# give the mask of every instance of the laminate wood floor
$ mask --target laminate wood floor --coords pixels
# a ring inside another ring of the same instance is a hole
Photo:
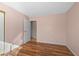
[[[19,56],[73,56],[72,52],[65,46],[60,45],[56,45],[52,44],[42,43],[31,41],[27,42],[26,44],[20,45],[22,46],[18,48],[13,51],[12,52],[11,54],[16,56],[16,55]],[[17,51],[19,52],[17,52],[16,51]],[[15,53],[16,52],[16,53],[15,55]]]

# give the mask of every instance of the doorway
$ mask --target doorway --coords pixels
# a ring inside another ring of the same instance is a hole
[[[37,37],[37,22],[35,21],[31,21],[31,41],[36,41]]]

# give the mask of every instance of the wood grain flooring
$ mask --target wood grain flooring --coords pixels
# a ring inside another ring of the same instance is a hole
[[[72,52],[65,46],[60,45],[56,45],[52,44],[42,43],[31,41],[27,42],[26,44],[20,45],[22,46],[14,50],[9,53],[10,54],[14,56],[73,56]],[[15,52],[16,52],[16,53],[15,54]],[[7,55],[8,55],[8,54],[7,53]]]

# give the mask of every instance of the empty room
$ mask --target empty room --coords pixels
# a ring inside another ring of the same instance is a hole
[[[0,2],[0,56],[79,56],[79,2]]]

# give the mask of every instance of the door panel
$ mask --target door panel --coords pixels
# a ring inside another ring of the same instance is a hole
[[[24,19],[24,43],[28,42],[29,40],[30,42],[30,31],[31,33],[30,28],[30,21],[26,19]]]

